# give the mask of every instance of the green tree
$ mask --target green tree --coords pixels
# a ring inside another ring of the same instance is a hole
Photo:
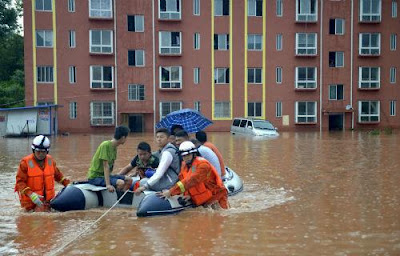
[[[19,27],[17,19],[20,14],[21,9],[20,11],[21,2],[19,1],[15,1],[15,6],[11,5],[12,1],[10,0],[0,0],[0,38],[4,38],[5,37],[9,34],[11,33],[15,33],[16,31]]]

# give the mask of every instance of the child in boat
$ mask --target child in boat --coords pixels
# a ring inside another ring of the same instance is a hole
[[[114,163],[117,157],[117,147],[124,144],[126,142],[128,135],[130,131],[128,127],[120,126],[116,127],[113,139],[102,142],[97,149],[91,161],[90,167],[87,175],[89,183],[96,186],[105,186],[109,192],[114,192],[116,188],[120,190],[127,190],[132,184],[132,178],[124,175],[111,175],[113,169]]]

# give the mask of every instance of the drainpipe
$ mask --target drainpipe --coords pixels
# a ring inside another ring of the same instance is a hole
[[[354,21],[353,22],[354,16],[354,4],[353,0],[351,0],[351,21],[350,19],[351,25],[351,31],[350,35],[351,45],[351,58],[350,63],[351,61],[350,78],[350,105],[352,109],[351,116],[352,114],[351,128],[353,131],[354,127],[354,116],[353,97],[353,54],[354,56],[353,47],[354,47],[353,43]]]
[[[116,6],[116,0],[113,1],[113,5],[114,11],[113,9],[114,21],[114,40],[115,44],[114,47],[115,51],[114,60],[114,74],[115,78],[114,79],[115,83],[114,87],[115,91],[115,125],[117,128],[118,124],[118,78],[117,73],[118,75],[117,68],[117,25]]]
[[[153,55],[153,78],[153,133],[155,133],[156,117],[156,93],[155,74],[156,70],[155,59],[155,20],[155,13],[154,15],[155,10],[154,5],[154,1],[152,0],[152,31],[153,35],[152,39],[153,39],[152,45]]]
[[[323,73],[323,0],[321,0],[320,15],[320,58],[320,73],[319,77],[320,81],[320,112],[320,132],[322,132],[322,110],[323,98],[322,100],[323,92],[323,81],[322,77]]]

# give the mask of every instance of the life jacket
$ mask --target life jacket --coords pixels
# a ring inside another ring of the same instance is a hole
[[[54,198],[55,194],[54,182],[55,184],[54,175],[55,171],[53,165],[53,161],[51,156],[47,155],[44,161],[45,166],[43,170],[39,167],[34,159],[34,155],[32,154],[23,158],[23,160],[27,163],[28,169],[27,174],[28,178],[27,181],[27,185],[31,190],[39,195],[44,196],[44,200],[49,201]],[[33,208],[34,204],[30,198],[30,197],[23,193],[23,194],[19,193],[20,202],[22,207],[27,208]]]
[[[183,179],[188,179],[196,170],[197,166],[201,163],[207,162],[210,167],[211,172],[215,175],[208,175],[208,180],[215,179],[218,188],[222,190],[225,188],[216,170],[208,161],[201,157],[196,157],[193,161],[190,169],[185,163],[182,169],[180,174]],[[213,191],[206,187],[207,180],[204,182],[202,182],[195,186],[188,189],[188,193],[196,206],[202,205],[208,201],[213,197]]]

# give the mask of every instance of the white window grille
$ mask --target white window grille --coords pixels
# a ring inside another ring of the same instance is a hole
[[[380,101],[359,101],[358,104],[358,121],[361,123],[375,122],[379,122],[380,120]]]
[[[114,88],[113,83],[113,67],[109,66],[90,66],[90,88],[95,89],[110,89]]]
[[[111,18],[113,17],[112,8],[112,0],[89,0],[89,17],[94,18]]]
[[[128,15],[127,18],[128,27],[128,31],[133,32],[144,32],[144,15]]]
[[[92,126],[109,126],[114,125],[115,121],[114,106],[114,102],[91,102],[90,105],[90,121]]]
[[[53,31],[51,30],[36,30],[36,46],[39,47],[49,47],[49,48],[53,47]]]
[[[181,18],[181,0],[159,0],[159,19],[164,20],[180,20]]]
[[[159,44],[159,54],[170,54],[177,55],[181,54],[181,32],[160,31],[159,34],[159,39],[160,37]]]
[[[101,53],[108,54],[113,53],[113,37],[112,39],[113,31],[111,30],[90,30],[90,53]]]
[[[42,83],[53,83],[53,66],[38,66],[37,69],[37,82]]]
[[[380,22],[381,20],[381,0],[360,0],[360,15],[359,20],[362,22]]]
[[[215,68],[214,71],[214,83],[217,84],[229,84],[229,68]]]
[[[182,67],[180,66],[172,66],[168,67],[160,67],[160,75],[159,73],[160,79],[160,88],[165,89],[182,89]]]
[[[317,86],[317,68],[315,67],[296,67],[296,74],[295,87],[299,89],[315,89]]]
[[[380,67],[359,67],[359,88],[368,89],[375,89],[380,88]]]
[[[176,101],[172,101],[174,102],[160,102],[160,120],[166,116],[168,114],[174,111],[181,110],[182,108],[182,102]]]
[[[145,89],[144,85],[138,84],[129,84],[128,87],[128,101],[141,101],[145,100]]]
[[[215,118],[229,118],[230,116],[230,102],[215,102],[214,106],[215,114],[214,112]]]
[[[295,102],[295,122],[298,123],[316,123],[317,121],[317,102],[311,101],[306,101],[302,102]]]
[[[296,33],[296,55],[316,55],[317,53],[317,34],[315,33]]]
[[[296,0],[296,21],[301,22],[317,22],[318,4],[317,0]]]
[[[72,119],[77,119],[77,102],[70,102],[69,105],[69,118]]]
[[[359,36],[359,54],[362,55],[380,55],[381,36],[380,33],[360,33]]]

